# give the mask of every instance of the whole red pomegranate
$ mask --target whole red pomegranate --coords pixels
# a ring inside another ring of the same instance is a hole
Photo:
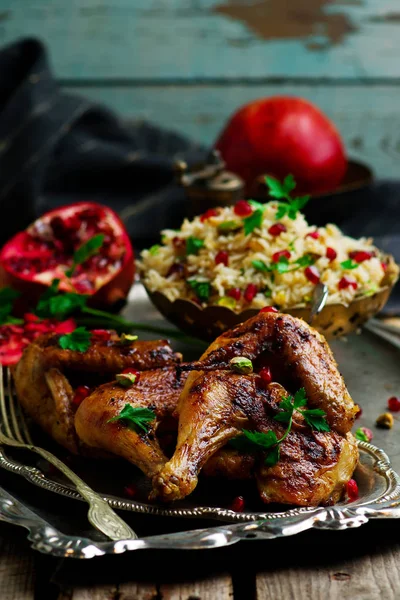
[[[310,102],[301,98],[283,96],[260,99],[243,106],[230,119],[218,139],[215,146],[220,151],[228,169],[243,177],[249,192],[257,176],[267,174],[281,179],[291,172],[297,183],[296,192],[316,194],[334,190],[341,182],[346,171],[347,163],[343,143],[339,134],[333,123],[316,107]]]
[[[33,306],[46,287],[55,279],[60,279],[59,289],[91,296],[89,303],[93,306],[107,308],[126,298],[134,278],[134,263],[132,246],[124,226],[116,213],[106,206],[91,202],[81,202],[58,208],[46,213],[34,222],[24,231],[18,233],[6,243],[0,252],[0,286],[10,286],[22,292],[23,304]],[[66,273],[73,264],[74,253],[97,234],[104,234],[103,242],[100,248],[91,256],[76,266],[70,278]]]

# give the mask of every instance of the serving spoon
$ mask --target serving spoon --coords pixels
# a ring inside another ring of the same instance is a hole
[[[322,283],[317,283],[313,291],[312,297],[312,301],[310,313],[308,320],[308,323],[311,325],[314,319],[323,309],[326,303],[328,296],[328,289],[326,285]]]

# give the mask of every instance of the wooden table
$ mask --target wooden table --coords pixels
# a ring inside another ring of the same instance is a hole
[[[398,600],[400,593],[400,522],[393,521],[368,524],[357,531],[331,532],[300,535],[291,539],[244,543],[227,549],[198,552],[135,552],[117,557],[96,559],[91,561],[59,560],[44,556],[30,550],[23,531],[6,524],[0,524],[0,596],[2,600],[217,600],[275,600],[279,599],[310,600]]]

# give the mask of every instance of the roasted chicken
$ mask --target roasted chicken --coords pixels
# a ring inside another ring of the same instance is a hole
[[[197,484],[198,474],[207,460],[243,429],[248,429],[262,432],[275,431],[278,438],[283,434],[282,424],[273,419],[279,410],[279,402],[290,392],[304,386],[310,407],[323,409],[332,431],[321,433],[313,432],[295,411],[293,428],[281,447],[282,460],[273,468],[259,467],[257,479],[261,497],[266,502],[278,501],[306,505],[335,500],[354,470],[358,456],[356,445],[349,431],[354,421],[357,410],[338,371],[332,354],[325,340],[305,322],[287,315],[270,312],[262,313],[220,336],[197,362],[178,367],[190,372],[179,400],[177,411],[179,415],[178,439],[175,453],[153,480],[154,496],[166,501],[178,500],[191,493]],[[247,357],[257,365],[273,364],[273,371],[285,387],[275,383],[265,384],[256,374],[238,375],[228,370],[232,357]]]
[[[165,341],[123,343],[115,332],[106,341],[93,337],[89,350],[82,352],[60,349],[58,342],[59,336],[52,334],[39,338],[28,347],[14,370],[14,378],[17,395],[29,415],[59,443],[75,454],[95,455],[103,453],[120,456],[139,467],[153,482],[152,498],[168,502],[184,498],[195,489],[201,469],[208,476],[256,480],[260,495],[264,502],[280,502],[298,505],[316,505],[337,500],[355,468],[358,456],[355,440],[349,432],[357,409],[348,393],[326,341],[304,322],[286,315],[263,313],[220,336],[197,362],[181,363],[181,357]],[[301,387],[306,389],[308,406],[324,409],[331,431],[319,432],[311,429],[300,412],[294,410],[291,430],[282,444],[279,461],[273,466],[265,466],[262,453],[246,453],[230,446],[228,441],[241,434],[243,429],[265,433],[273,431],[279,439],[287,426],[274,418],[280,411],[280,402]],[[145,432],[116,419],[127,405],[136,408],[150,408],[155,416]],[[253,361],[254,371],[246,375],[233,372],[230,367],[231,358],[243,356]],[[125,388],[115,380],[116,374],[130,368],[140,371],[140,377],[131,387]],[[74,398],[77,385],[90,384],[91,392],[77,407]],[[266,365],[271,366],[274,382],[266,383],[258,373]],[[169,450],[165,440],[178,432],[176,448]]]

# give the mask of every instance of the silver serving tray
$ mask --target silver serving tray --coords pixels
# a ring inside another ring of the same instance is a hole
[[[400,448],[397,442],[399,422],[389,431],[374,429],[373,425],[378,415],[384,411],[388,397],[395,394],[400,395],[400,371],[398,367],[398,351],[369,332],[360,335],[353,335],[346,341],[334,341],[332,347],[352,396],[362,406],[363,414],[357,425],[370,427],[375,432],[374,445],[359,441],[360,463],[355,474],[360,494],[356,502],[340,503],[332,507],[294,508],[273,507],[267,511],[261,503],[253,498],[245,512],[237,513],[228,508],[231,500],[247,485],[241,482],[219,484],[212,479],[204,480],[189,498],[173,506],[153,505],[147,501],[148,483],[135,467],[130,467],[130,482],[134,482],[138,489],[138,496],[132,499],[122,496],[124,480],[119,474],[118,461],[109,466],[103,460],[97,474],[92,461],[78,461],[72,467],[116,509],[166,517],[185,517],[195,519],[214,519],[230,523],[210,528],[118,542],[99,542],[80,537],[72,538],[55,531],[50,525],[23,515],[24,507],[13,498],[0,496],[0,518],[27,527],[30,531],[29,539],[36,549],[58,555],[84,558],[142,548],[161,548],[204,549],[229,545],[244,539],[268,539],[295,534],[312,528],[340,530],[360,526],[372,518],[400,518],[400,479],[396,472],[400,467]],[[75,500],[81,500],[80,496],[69,483],[50,471],[45,461],[39,461],[31,455],[13,449],[0,447],[0,466],[23,477],[41,488]],[[133,289],[131,299],[135,301],[126,309],[126,316],[133,319],[133,303],[135,320],[167,326],[149,303],[142,287],[137,284]],[[196,356],[199,351],[176,345],[177,349]],[[391,456],[392,466],[385,451],[377,446],[384,448]],[[126,476],[127,462],[121,471]]]

